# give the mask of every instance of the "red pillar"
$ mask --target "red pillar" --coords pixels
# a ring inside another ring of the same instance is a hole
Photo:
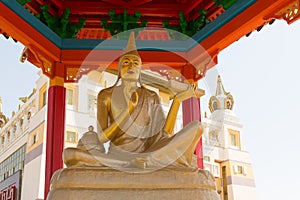
[[[47,126],[46,149],[46,159],[45,178],[45,182],[44,199],[46,200],[49,191],[50,185],[50,180],[54,172],[58,169],[63,168],[62,151],[63,153],[64,145],[65,119],[65,96],[66,90],[63,85],[53,85],[49,87],[48,92],[48,103]]]
[[[198,98],[191,98],[182,102],[183,121],[183,124],[184,126],[191,122],[196,120],[201,121],[200,103],[200,99]],[[195,153],[197,156],[197,163],[199,168],[202,169],[204,168],[203,163],[202,141],[202,137],[201,137],[199,142],[196,147],[195,152]]]

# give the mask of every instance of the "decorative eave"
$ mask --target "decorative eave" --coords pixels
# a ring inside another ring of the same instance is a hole
[[[218,17],[218,18],[207,25],[187,41],[166,40],[162,41],[138,40],[137,45],[144,64],[144,68],[155,70],[166,76],[170,75],[170,68],[174,69],[187,79],[195,82],[205,76],[206,71],[212,67],[217,63],[217,57],[218,53],[237,40],[255,30],[276,19],[285,19],[290,23],[299,18],[299,8],[292,19],[287,17],[288,7],[300,6],[298,0],[266,0],[262,1],[250,0],[238,0],[235,4]],[[125,45],[127,41],[121,40],[105,40],[105,42],[98,40],[62,39],[35,17],[27,11],[15,1],[9,0],[0,0],[0,28],[27,47],[28,60],[35,65],[43,70],[43,73],[52,79],[56,76],[63,77],[65,82],[73,82],[78,80],[82,74],[87,73],[91,70],[100,68],[117,69],[117,59]],[[93,54],[86,58],[93,49]],[[176,78],[177,75],[169,79]]]

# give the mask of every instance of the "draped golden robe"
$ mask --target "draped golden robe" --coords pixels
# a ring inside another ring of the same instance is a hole
[[[69,148],[64,151],[64,161],[67,166],[78,165],[103,165],[115,168],[124,167],[135,168],[139,165],[135,163],[141,160],[145,163],[144,167],[165,167],[170,165],[183,166],[191,166],[191,162],[195,147],[202,133],[202,128],[200,122],[192,122],[179,132],[171,137],[169,133],[164,131],[165,117],[158,95],[154,92],[143,87],[137,88],[138,98],[138,103],[128,119],[118,127],[118,132],[110,141],[109,153],[105,154],[102,146],[97,137],[97,133],[91,131],[84,134],[78,144],[78,149],[73,148]],[[114,104],[114,95],[120,94],[118,89],[112,87],[103,90],[101,93],[110,95],[111,104]],[[114,121],[112,108],[109,113],[110,123]]]

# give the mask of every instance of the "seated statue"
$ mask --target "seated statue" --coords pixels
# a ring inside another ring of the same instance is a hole
[[[136,49],[134,35],[132,32],[125,51],[119,60],[118,79],[114,85],[99,92],[97,100],[97,134],[90,126],[88,132],[83,135],[78,144],[77,148],[66,148],[63,154],[64,163],[68,166],[105,166],[114,168],[140,169],[145,169],[160,168],[170,166],[192,167],[192,159],[195,147],[201,137],[202,129],[200,122],[192,122],[177,133],[173,134],[176,117],[181,101],[189,98],[195,96],[194,92],[195,88],[191,87],[187,90],[179,93],[175,95],[167,117],[165,117],[160,102],[159,96],[154,92],[146,88],[140,81],[141,65],[141,59]],[[104,142],[111,142],[107,153],[105,150]]]

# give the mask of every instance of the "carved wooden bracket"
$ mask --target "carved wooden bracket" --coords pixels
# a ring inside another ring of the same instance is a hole
[[[289,24],[293,23],[295,21],[300,18],[300,1],[298,0],[296,0],[286,6],[276,13],[275,14],[275,18],[278,19],[284,19]]]

